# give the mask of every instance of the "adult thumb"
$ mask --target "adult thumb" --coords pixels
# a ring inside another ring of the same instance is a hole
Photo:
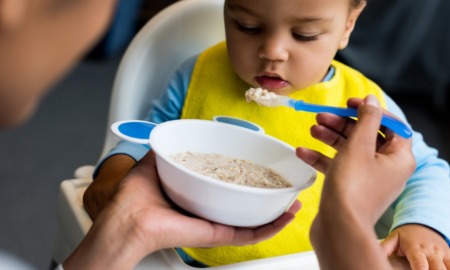
[[[356,141],[355,143],[360,146],[370,146],[374,151],[378,135],[378,129],[379,131],[382,115],[382,111],[379,103],[377,99],[374,95],[368,95],[364,100],[362,104],[358,106],[358,120],[355,126],[354,132],[352,134],[350,140]]]

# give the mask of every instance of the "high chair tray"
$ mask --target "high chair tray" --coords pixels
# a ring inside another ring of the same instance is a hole
[[[206,268],[213,270],[292,270],[306,269],[311,270],[320,269],[314,252],[307,252],[270,258],[250,261],[228,265]],[[175,270],[198,269],[187,265],[183,262],[174,249],[165,249],[152,254],[143,259],[139,265],[135,269],[159,269],[163,270],[168,269]]]

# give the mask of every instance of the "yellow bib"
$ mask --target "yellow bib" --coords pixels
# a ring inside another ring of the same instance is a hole
[[[314,113],[298,112],[290,108],[284,107],[269,108],[252,103],[246,103],[244,93],[250,86],[241,80],[234,72],[227,56],[226,43],[222,42],[208,49],[200,54],[194,68],[182,112],[181,118],[210,119],[216,115],[226,115],[248,120],[261,126],[266,133],[290,144],[294,147],[303,146],[319,151],[330,157],[334,156],[336,150],[310,136],[310,127],[316,123]],[[313,220],[317,213],[324,176],[319,173],[315,183],[309,188],[300,194],[299,199],[302,203],[302,208],[293,222],[273,238],[253,245],[243,246],[230,246],[215,248],[182,248],[186,253],[198,261],[210,266],[215,266],[312,250],[312,246],[309,239],[309,231]],[[345,107],[348,97],[364,97],[369,94],[375,94],[385,108],[385,100],[381,89],[374,83],[355,70],[334,60],[332,64],[335,69],[335,76],[329,81],[319,83],[292,93],[290,97],[312,103]]]

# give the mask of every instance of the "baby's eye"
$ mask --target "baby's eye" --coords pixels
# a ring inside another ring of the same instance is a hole
[[[314,35],[306,35],[295,33],[291,34],[293,35],[294,39],[301,41],[312,41],[317,40],[319,35],[318,34]]]
[[[237,28],[238,26],[239,31],[250,34],[256,34],[260,32],[261,31],[261,27],[247,26],[241,23],[237,23]]]

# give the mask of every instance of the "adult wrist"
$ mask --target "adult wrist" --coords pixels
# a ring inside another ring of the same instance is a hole
[[[154,251],[152,243],[153,239],[141,239],[138,228],[136,223],[130,220],[130,215],[126,210],[126,205],[111,202],[100,214],[97,218],[86,236],[71,256],[63,264],[65,270],[76,269],[132,269],[148,254]]]

